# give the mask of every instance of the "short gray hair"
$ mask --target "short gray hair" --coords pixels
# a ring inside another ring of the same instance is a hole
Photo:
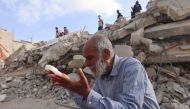
[[[96,44],[97,50],[98,48],[99,53],[102,53],[104,49],[109,49],[111,54],[111,58],[112,57],[114,56],[114,52],[111,41],[107,38],[109,37],[104,34],[96,34],[92,37]]]

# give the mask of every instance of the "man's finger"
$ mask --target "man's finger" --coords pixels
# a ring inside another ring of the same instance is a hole
[[[77,72],[80,78],[80,80],[85,81],[87,81],[87,79],[83,72],[81,68],[79,68]]]

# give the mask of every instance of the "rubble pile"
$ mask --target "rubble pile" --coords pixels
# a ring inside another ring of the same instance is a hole
[[[15,74],[9,75],[4,76],[6,77],[1,77],[0,80],[0,102],[7,102],[14,99],[35,98],[33,99],[42,99],[46,100],[53,99],[54,103],[58,105],[63,106],[77,108],[72,99],[70,99],[68,91],[62,87],[58,86],[54,86],[47,76],[48,75],[40,75],[36,73],[41,71],[37,70],[33,67],[33,68],[26,69],[23,71],[13,73]]]
[[[146,70],[148,73],[149,77],[151,80],[155,90],[157,99],[161,109],[189,109],[190,103],[189,105],[190,99],[190,79],[189,64],[185,63],[188,65],[183,65],[165,64],[161,66],[159,65],[154,65],[146,66]]]
[[[158,101],[160,105],[161,109],[190,109],[190,18],[189,20],[190,12],[190,0],[150,0],[147,6],[147,11],[136,15],[135,18],[129,20],[123,19],[119,22],[114,24],[107,24],[105,29],[97,32],[96,34],[101,33],[107,34],[109,38],[112,42],[117,53],[121,52],[122,56],[132,56],[138,59],[142,62],[146,69],[154,87]],[[59,70],[63,70],[66,72],[75,72],[76,68],[83,66],[84,59],[81,55],[83,45],[90,36],[88,32],[80,31],[79,32],[71,33],[63,37],[58,38],[31,50],[25,50],[23,47],[16,51],[15,53],[5,60],[4,68],[1,74],[9,75],[7,78],[2,80],[3,82],[0,88],[0,99],[12,97],[37,97],[41,98],[48,97],[53,94],[58,101],[64,101],[69,96],[66,90],[63,88],[53,86],[45,73],[44,67],[47,63],[56,66]],[[90,75],[91,73],[86,69],[86,74],[90,82],[93,83],[93,79]],[[10,94],[10,92],[14,92],[14,94]],[[12,76],[15,79],[11,79]]]
[[[24,98],[28,97],[30,98],[55,99],[55,103],[59,105],[62,105],[77,108],[75,105],[68,105],[70,101],[74,102],[69,98],[69,94],[65,88],[58,86],[54,86],[47,76],[47,72],[45,71],[44,67],[46,64],[50,64],[55,66],[60,69],[58,70],[63,70],[67,67],[69,62],[74,59],[77,61],[81,61],[80,55],[78,57],[80,58],[77,58],[76,54],[82,54],[81,53],[81,49],[83,45],[89,37],[89,36],[88,32],[84,31],[78,31],[64,36],[48,42],[39,47],[30,50],[26,50],[24,46],[20,47],[17,51],[5,60],[5,62],[4,69],[1,70],[0,89],[0,101],[8,101],[15,98]],[[71,67],[69,71],[67,72],[76,70],[72,68],[76,65],[74,61],[73,67],[69,65]]]
[[[131,46],[133,53],[132,54],[143,63],[154,86],[158,101],[161,109],[189,109],[190,105],[189,103],[190,101],[190,76],[189,78],[190,72],[189,70],[190,66],[190,25],[189,19],[190,13],[190,0],[153,0],[148,3],[146,12],[139,14],[132,19],[123,27],[113,30],[112,26],[115,27],[115,24],[109,26],[108,30],[103,31],[104,33],[109,35],[109,39],[116,45],[124,45]],[[124,52],[121,49],[120,52]],[[130,51],[131,50],[127,50],[126,52]]]
[[[89,33],[85,31],[77,31],[64,36],[65,37],[60,37],[56,39],[52,40],[41,46],[30,50],[26,50],[24,46],[23,46],[20,48],[13,54],[5,60],[5,66],[4,71],[11,70],[16,70],[23,67],[24,66],[32,66],[36,64],[43,68],[46,64],[50,64],[60,68],[65,68],[70,60],[72,60],[74,55],[83,53],[81,51],[81,49],[82,47],[89,37]],[[5,69],[8,68],[7,70]]]

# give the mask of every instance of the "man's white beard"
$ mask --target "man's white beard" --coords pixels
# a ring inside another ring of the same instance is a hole
[[[96,64],[95,68],[96,66],[96,72],[93,74],[95,74],[95,78],[96,77],[103,75],[106,71],[107,66],[105,62],[104,62],[102,57],[100,57],[100,58]]]

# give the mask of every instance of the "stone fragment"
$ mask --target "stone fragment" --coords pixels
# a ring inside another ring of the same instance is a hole
[[[6,94],[2,94],[1,96],[0,94],[0,102],[2,102],[6,101],[7,95]]]
[[[140,52],[135,58],[139,60],[141,62],[143,62],[146,58],[146,54],[144,52]]]
[[[149,48],[149,52],[157,54],[162,52],[163,50],[163,48],[158,45],[154,44],[150,44]]]
[[[11,77],[7,77],[5,80],[5,82],[10,82],[15,78]]]
[[[2,89],[8,89],[10,87],[6,84],[1,83],[0,85]]]
[[[126,57],[133,57],[134,55],[134,54],[132,50],[131,46],[123,45],[115,45],[114,48],[115,54],[119,55],[117,56]]]
[[[85,58],[81,55],[74,55],[73,58],[73,60],[68,63],[68,67],[71,68],[82,68],[84,66]]]
[[[130,41],[131,45],[140,45],[141,44],[141,40],[144,36],[144,28],[142,28],[138,30],[137,31],[132,33],[131,36],[131,37]]]
[[[154,80],[155,80],[155,79],[157,76],[156,70],[152,67],[148,67],[147,69],[146,67],[146,70],[148,74],[149,79]]]
[[[145,38],[156,39],[164,39],[176,36],[179,36],[186,35],[190,34],[190,20],[185,20],[183,21],[175,22],[167,24],[155,26],[147,29],[145,30],[144,35]],[[183,47],[182,45],[182,50],[183,48],[185,49],[189,47],[187,45],[185,48],[185,46]]]

